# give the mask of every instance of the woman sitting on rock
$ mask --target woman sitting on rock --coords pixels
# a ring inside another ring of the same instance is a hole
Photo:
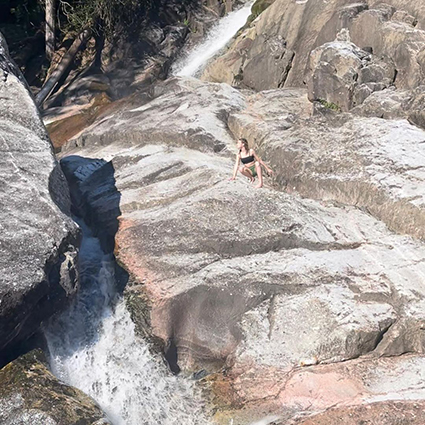
[[[249,149],[247,140],[243,138],[240,138],[237,143],[238,151],[234,168],[233,175],[229,180],[235,180],[238,170],[243,175],[249,178],[252,184],[255,180],[255,178],[258,174],[258,183],[255,187],[260,189],[263,185],[263,181],[261,165],[263,165],[269,174],[271,174],[274,172],[258,157],[253,149]],[[242,163],[240,166],[240,162]]]

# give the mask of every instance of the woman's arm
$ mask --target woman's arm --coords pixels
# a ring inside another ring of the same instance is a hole
[[[257,155],[253,149],[252,148],[252,153],[256,161],[257,161],[262,165],[263,165],[269,174],[272,174],[273,172],[273,170],[264,163],[261,158]]]
[[[233,171],[233,176],[228,180],[235,180],[238,170],[240,159],[240,154],[238,153],[236,157],[236,159]]]

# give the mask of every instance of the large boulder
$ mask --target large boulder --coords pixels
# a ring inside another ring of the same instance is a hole
[[[423,133],[405,122],[377,128],[377,119],[348,119],[345,115],[312,117],[312,107],[305,90],[293,89],[244,94],[223,85],[203,83],[190,79],[175,79],[156,88],[156,98],[137,107],[137,97],[119,112],[104,118],[70,143],[62,161],[73,184],[83,195],[84,209],[102,217],[103,226],[119,212],[115,251],[118,262],[129,272],[129,284],[125,291],[128,304],[139,331],[150,336],[164,351],[173,371],[194,372],[213,388],[219,408],[215,419],[220,423],[245,424],[268,413],[294,420],[299,414],[318,413],[342,402],[361,410],[363,405],[393,399],[402,403],[415,395],[423,401],[423,385],[408,373],[422,369],[425,348],[423,336],[425,287],[422,279],[425,249],[420,241],[390,232],[386,225],[363,210],[336,202],[348,198],[361,176],[363,188],[371,187],[363,199],[372,199],[380,189],[384,193],[398,179],[404,184],[410,177],[410,191],[419,197],[412,180],[422,178],[411,162],[419,157]],[[317,202],[272,189],[268,179],[265,189],[255,190],[242,178],[228,182],[234,163],[234,147],[229,130],[255,141],[257,149],[274,164],[277,183],[289,179],[288,185],[309,179],[313,189],[305,194],[328,200]],[[404,222],[414,236],[421,236],[421,227],[409,227],[408,209],[388,201],[387,212],[407,214],[396,223]],[[416,150],[411,155],[402,150],[407,140],[393,142],[390,134],[398,128]],[[382,137],[374,145],[369,141],[367,131],[357,134],[366,124]],[[394,394],[390,385],[395,367],[403,377]],[[408,359],[375,360],[380,356],[397,356],[406,352],[415,353]],[[410,169],[405,173],[394,173],[397,157]],[[108,185],[101,176],[107,166],[113,177]],[[321,136],[320,131],[335,135],[333,140]],[[120,211],[110,214],[111,204],[118,205]],[[112,200],[110,185],[114,185],[117,195]],[[409,199],[413,206],[420,199]]]
[[[34,350],[20,357],[0,370],[0,422],[4,425],[26,424],[37,425],[71,425],[75,424],[88,425],[106,425],[111,423],[94,401],[80,390],[61,383],[48,369],[46,360],[40,350]]]
[[[76,262],[79,239],[79,231],[69,216],[70,201],[67,184],[59,165],[54,157],[49,139],[34,102],[18,69],[10,59],[4,39],[0,34],[0,143],[2,154],[0,160],[0,201],[1,205],[0,260],[0,363],[6,362],[13,354],[13,347],[30,337],[38,329],[40,322],[56,311],[77,290],[77,273]]]
[[[309,99],[313,101],[317,100],[333,105],[337,108],[346,111],[363,102],[371,93],[385,89],[393,84],[396,75],[395,66],[376,59],[370,54],[351,43],[348,31],[341,31],[334,42],[326,43],[311,52],[309,66],[308,84],[309,92]]]
[[[394,83],[397,88],[404,89],[413,89],[423,82],[424,73],[423,64],[421,60],[425,46],[425,31],[416,28],[416,18],[409,15],[396,10],[395,8],[385,4],[378,4],[378,5],[362,12],[355,18],[349,26],[352,39],[355,44],[361,47],[369,46],[375,56],[385,58],[393,63],[397,72],[395,76]]]
[[[295,190],[307,197],[325,200],[331,200],[363,208],[387,224],[392,230],[421,239],[425,239],[425,200],[421,189],[424,184],[423,159],[425,155],[425,132],[404,120],[389,121],[377,118],[356,117],[350,114],[339,114],[319,104],[313,117],[300,119],[291,116],[291,108],[285,106],[287,97],[299,105],[305,105],[305,100],[300,96],[294,98],[294,89],[261,92],[248,98],[246,111],[236,111],[229,116],[228,123],[230,130],[238,137],[246,137],[259,147],[259,151],[266,157],[277,171],[276,183],[287,190]]]
[[[360,105],[355,107],[352,112],[357,115],[369,117],[377,117],[387,119],[406,119],[411,123],[421,128],[425,129],[425,86],[421,85],[414,90],[394,90],[394,88],[386,89],[382,91],[373,93]]]

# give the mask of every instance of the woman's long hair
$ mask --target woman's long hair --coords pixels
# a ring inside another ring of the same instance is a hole
[[[245,152],[249,152],[249,150],[248,141],[244,138],[240,138],[239,141],[241,141],[243,145],[245,150],[247,151]]]

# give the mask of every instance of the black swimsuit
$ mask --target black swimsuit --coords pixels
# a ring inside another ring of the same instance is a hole
[[[245,164],[251,163],[255,160],[253,155],[249,155],[251,156],[243,157],[241,156],[240,158],[242,163]]]

